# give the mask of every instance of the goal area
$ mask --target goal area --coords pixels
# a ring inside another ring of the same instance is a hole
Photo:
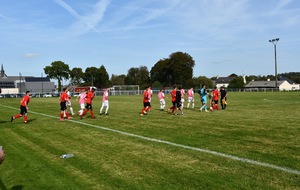
[[[115,85],[111,87],[110,90],[111,95],[138,95],[140,94],[140,90],[139,85]]]

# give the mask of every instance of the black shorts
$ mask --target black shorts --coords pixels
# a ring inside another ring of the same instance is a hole
[[[178,102],[174,102],[172,101],[174,107],[177,108],[181,107],[181,102],[180,101]]]
[[[87,103],[85,107],[87,109],[92,109],[92,104]]]
[[[60,108],[61,106],[60,110],[62,111],[65,111],[67,109],[66,104],[66,102],[60,102]]]
[[[172,104],[175,108],[176,106],[176,101],[172,101]]]
[[[218,104],[218,100],[214,100],[214,103],[217,104]]]
[[[23,115],[26,113],[27,113],[27,109],[26,106],[20,106],[20,114]]]
[[[182,104],[181,105],[181,101],[177,102],[176,101],[176,105],[177,107],[175,108],[180,108]]]
[[[150,102],[144,102],[144,108],[149,107],[151,107]]]

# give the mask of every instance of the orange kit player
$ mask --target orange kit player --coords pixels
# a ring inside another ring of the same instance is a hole
[[[23,116],[24,116],[24,123],[28,123],[27,122],[28,113],[27,113],[29,101],[30,101],[30,91],[26,91],[26,93],[24,97],[22,98],[20,108],[20,114],[16,114],[15,116],[11,117],[11,122],[15,119],[19,118]]]
[[[64,88],[62,93],[61,94],[59,98],[59,101],[58,101],[60,105],[61,108],[59,109],[61,110],[60,115],[60,120],[63,121],[64,121],[64,113],[68,119],[72,119],[71,118],[68,113],[66,103],[68,99],[67,88]]]
[[[96,119],[95,118],[92,107],[92,101],[94,97],[95,88],[91,87],[93,88],[89,89],[86,95],[86,105],[85,109],[86,108],[82,114],[80,115],[80,119],[82,119],[82,118],[90,109],[90,114],[92,119]]]
[[[149,101],[150,96],[149,93],[149,86],[146,86],[144,92],[143,97],[143,101],[144,109],[143,107],[141,114],[139,115],[144,116],[142,115],[147,114],[147,112],[151,109],[151,105]]]
[[[211,109],[212,111],[216,109],[218,110],[218,102],[220,94],[216,86],[215,88],[212,92],[212,97],[213,95],[212,100],[212,108]]]
[[[173,114],[176,108],[177,110],[177,106],[176,102],[177,104],[176,100],[176,96],[177,86],[174,86],[174,88],[170,93],[172,99],[171,102],[172,100],[172,105],[168,110],[169,114],[170,113],[171,109]]]

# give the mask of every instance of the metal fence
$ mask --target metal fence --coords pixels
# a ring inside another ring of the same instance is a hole
[[[227,92],[300,92],[300,90],[284,91],[279,91],[278,89],[274,88],[254,88],[252,89],[227,89]],[[119,91],[110,91],[109,94],[111,96],[132,95],[139,95],[143,94],[144,91],[142,90],[121,90]],[[53,97],[59,97],[60,93],[31,93],[31,97],[38,98],[42,98],[42,97],[46,98]],[[0,98],[20,98],[24,96],[26,94],[22,93],[20,94],[0,94]],[[102,96],[104,91],[96,91],[95,94],[95,96]],[[79,93],[71,93],[71,97],[75,97],[79,95]],[[172,91],[170,90],[165,90],[164,92],[166,96],[167,95]],[[159,92],[159,90],[153,90],[153,94],[158,94]],[[195,89],[193,93],[198,94],[199,90],[200,89]],[[211,92],[211,89],[208,89],[209,92]]]

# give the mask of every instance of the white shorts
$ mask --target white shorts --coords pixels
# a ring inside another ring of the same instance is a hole
[[[107,107],[109,104],[109,102],[107,101],[106,101],[102,102],[102,104],[103,108],[105,105]]]
[[[184,103],[185,102],[184,98],[181,98],[181,103]]]
[[[192,97],[188,97],[188,102],[190,102],[194,103],[194,98]]]
[[[66,104],[66,106],[71,106],[71,101],[67,101]]]
[[[165,105],[166,104],[164,99],[161,99],[160,102],[161,105]]]
[[[83,109],[85,109],[85,104],[83,102],[81,105],[80,103],[80,108]]]

